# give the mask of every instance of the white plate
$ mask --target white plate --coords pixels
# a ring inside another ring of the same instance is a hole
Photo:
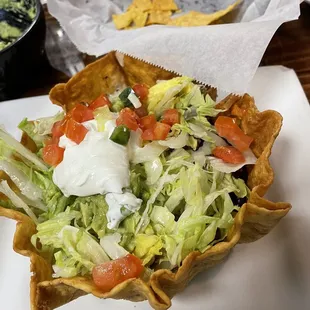
[[[238,245],[225,262],[209,271],[198,275],[184,292],[173,299],[172,309],[233,310],[299,310],[310,309],[310,204],[310,162],[309,158],[310,150],[309,136],[310,130],[310,108],[304,93],[294,71],[281,67],[259,68],[249,91],[255,98],[260,110],[271,109],[277,110],[284,116],[284,124],[280,135],[276,142],[271,159],[276,175],[275,181],[267,196],[276,201],[290,201],[294,208],[269,235],[252,244]],[[0,291],[1,309],[12,310],[29,310],[29,259],[18,255],[12,251],[12,239],[15,228],[15,222],[0,217]],[[23,117],[35,118],[55,114],[58,108],[50,104],[47,97],[38,97],[0,103],[0,120],[12,134],[18,137],[16,126]],[[84,296],[59,309],[64,310],[104,309],[137,310],[151,309],[147,302],[137,303],[109,300],[100,300],[90,296]]]

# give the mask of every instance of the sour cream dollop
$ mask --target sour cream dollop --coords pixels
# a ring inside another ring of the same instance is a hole
[[[63,161],[54,169],[53,178],[54,183],[58,186],[65,196],[75,195],[78,196],[88,196],[98,194],[116,193],[123,194],[123,188],[127,188],[130,184],[129,167],[129,162],[126,147],[115,143],[109,139],[116,125],[114,120],[109,120],[105,125],[105,129],[102,133],[97,131],[97,122],[93,120],[82,124],[89,130],[84,139],[81,143],[77,145],[65,136],[60,138],[59,145],[65,148]]]
[[[142,200],[137,198],[136,196],[129,192],[126,192],[122,194],[111,193],[107,194],[105,198],[109,206],[109,209],[106,215],[108,222],[107,228],[112,229],[117,228],[120,222],[124,219],[130,214],[136,212],[141,206]]]

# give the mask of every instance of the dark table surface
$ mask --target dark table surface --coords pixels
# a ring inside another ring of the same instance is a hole
[[[301,15],[298,20],[286,23],[281,26],[275,34],[268,47],[262,60],[261,65],[282,65],[295,70],[303,87],[309,102],[310,100],[310,5],[302,2],[301,7]]]
[[[301,17],[297,20],[283,24],[277,31],[271,41],[265,53],[261,63],[262,66],[271,65],[282,65],[295,70],[306,93],[308,99],[310,102],[310,5],[303,3],[301,5]],[[48,94],[49,90],[56,84],[65,82],[70,78],[61,72],[47,66],[44,72],[44,76],[40,78],[35,87],[23,95],[23,97],[42,95]],[[95,60],[95,58],[83,54],[83,60],[85,64],[87,64]],[[48,22],[51,22],[52,18],[46,13]]]

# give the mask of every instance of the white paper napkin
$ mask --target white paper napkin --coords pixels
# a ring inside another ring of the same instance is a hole
[[[131,1],[88,0],[48,0],[48,7],[51,14],[56,17],[70,38],[80,51],[97,56],[102,55],[112,50],[116,50],[154,64],[180,74],[190,76],[201,82],[215,86],[224,91],[231,92],[243,92],[254,75],[266,48],[276,29],[284,22],[295,19],[299,16],[299,0],[244,0],[233,18],[238,23],[196,27],[151,26],[132,30],[116,30],[111,20],[112,14],[123,12]],[[200,1],[180,0],[176,1],[183,10],[199,10],[209,13],[226,7],[236,0],[208,1]]]

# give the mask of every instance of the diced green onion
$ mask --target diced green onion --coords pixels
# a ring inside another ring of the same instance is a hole
[[[126,126],[122,125],[121,125],[117,127],[116,127],[110,137],[110,140],[121,145],[127,145],[128,142],[130,137],[130,131]]]
[[[120,99],[123,103],[125,107],[130,107],[132,106],[132,102],[128,99],[128,97],[132,91],[133,90],[129,87],[128,87],[124,89],[119,96]]]
[[[137,109],[141,107],[142,105],[139,99],[134,92],[131,92],[128,97],[128,101],[129,99],[134,107],[135,108]]]

